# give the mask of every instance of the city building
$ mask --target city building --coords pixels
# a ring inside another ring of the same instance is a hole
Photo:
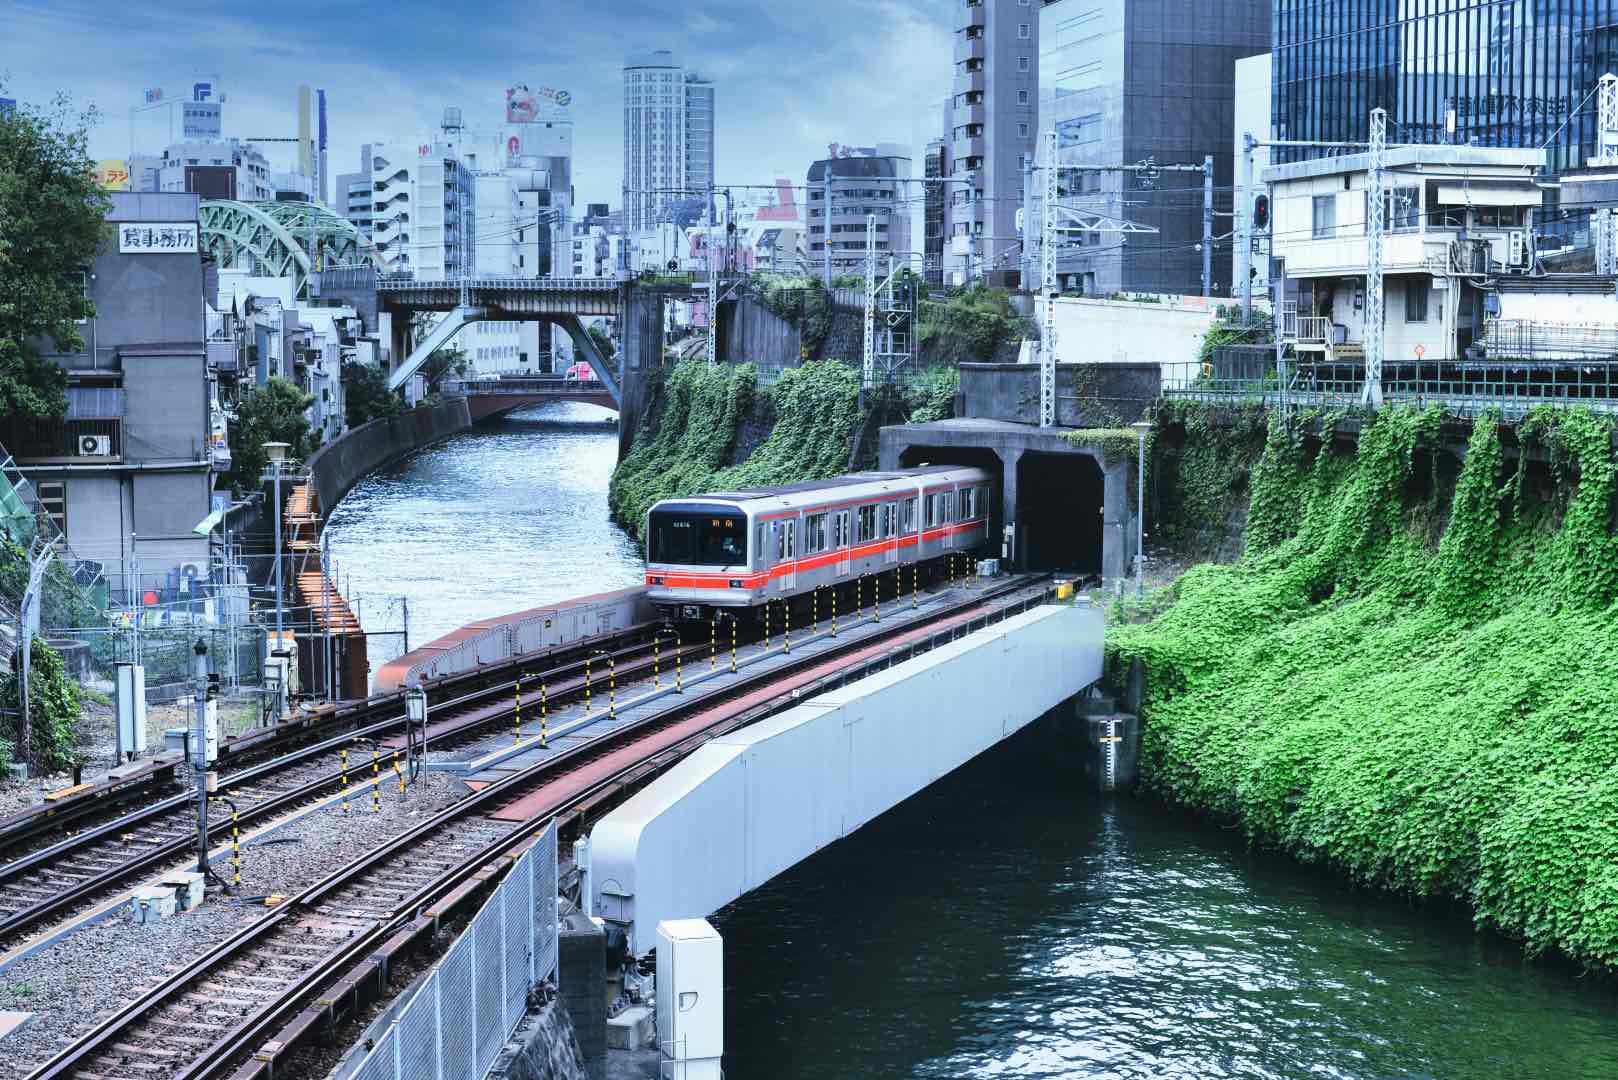
[[[923,185],[923,218],[922,233],[923,273],[928,286],[938,289],[944,285],[945,252],[948,245],[948,187],[940,182]],[[949,142],[941,138],[930,141],[924,151],[923,177],[928,180],[937,180],[949,175]]]
[[[1179,5],[1108,0],[1056,0],[1040,9],[1039,131],[1057,131],[1060,166],[1058,189],[1062,203],[1156,229],[1156,234],[1070,233],[1063,235],[1057,267],[1062,286],[1096,296],[1124,292],[1195,294],[1203,292],[1203,162],[1212,154],[1215,191],[1228,192],[1234,180],[1234,86],[1236,61],[1268,50],[1271,13],[1270,0],[1204,0],[1192,14]],[[1230,247],[1215,245],[1210,287],[1217,295],[1230,295],[1232,276]],[[1227,213],[1231,203],[1226,195],[1216,208]],[[1030,190],[1043,192],[1042,180]]]
[[[330,205],[330,186],[327,153],[327,108],[325,91],[301,84],[297,89],[297,172],[311,181],[306,194],[324,204]]]
[[[358,172],[335,175],[333,182],[334,211],[352,223],[363,236],[369,237],[374,210],[372,144],[363,144],[360,151],[360,167]]]
[[[138,192],[193,193],[207,199],[237,199],[243,201],[271,201],[277,196],[269,161],[256,146],[233,139],[214,141],[187,141],[169,145],[160,156],[139,156],[129,159],[130,190]]]
[[[372,147],[374,201],[373,208],[372,237],[385,266],[392,272],[412,272],[421,279],[441,279],[460,275],[463,262],[462,236],[471,241],[473,188],[470,173],[462,167],[453,146],[441,140],[411,148],[377,145]]]
[[[1398,141],[1548,148],[1552,173],[1582,165],[1594,152],[1597,116],[1593,101],[1585,103],[1601,75],[1618,65],[1613,15],[1606,5],[1552,0],[1544,4],[1497,3],[1339,4],[1327,20],[1311,5],[1278,2],[1274,9],[1274,131],[1282,140],[1367,141],[1370,111],[1379,105],[1388,111],[1390,136]],[[1320,149],[1286,148],[1277,153],[1280,161],[1320,155]]]
[[[1252,296],[1261,300],[1268,298],[1270,289],[1268,196],[1259,180],[1271,162],[1272,147],[1256,145],[1250,151],[1252,185],[1247,185],[1248,167],[1244,159],[1248,134],[1260,142],[1273,138],[1271,123],[1272,91],[1272,54],[1262,53],[1236,60],[1234,71],[1232,160],[1236,199],[1233,234],[1231,296],[1242,293],[1241,275],[1244,249],[1250,256],[1245,260]]]
[[[1435,145],[1399,147],[1385,152],[1389,186],[1383,195],[1387,226],[1383,249],[1383,363],[1457,360],[1483,338],[1496,282],[1527,274],[1532,258],[1527,219],[1542,197],[1534,175],[1548,156],[1544,150]],[[1362,153],[1273,165],[1261,174],[1270,191],[1276,259],[1285,268],[1284,327],[1302,359],[1310,355],[1357,370],[1364,362],[1367,273],[1368,156]]]
[[[623,64],[624,124],[624,190],[625,228],[633,234],[661,221],[669,205],[685,195],[706,193],[714,184],[715,88],[711,81],[683,67],[669,50],[630,55]]]
[[[865,273],[868,217],[875,216],[875,249],[882,258],[878,267],[885,267],[888,254],[901,261],[911,261],[910,224],[910,196],[903,181],[911,179],[911,161],[908,149],[891,143],[870,147],[832,146],[835,155],[812,163],[807,174],[806,254],[812,270],[824,272],[829,234],[831,274]],[[826,212],[828,195],[830,199],[830,218]]]
[[[84,277],[97,314],[80,328],[86,346],[78,353],[59,353],[53,341],[38,342],[43,353],[67,371],[68,412],[63,420],[0,419],[0,442],[12,453],[74,550],[83,558],[100,563],[117,599],[172,587],[179,576],[192,581],[208,576],[209,539],[192,531],[212,510],[211,398],[205,332],[204,271],[198,235],[197,194],[111,192],[108,241]]]
[[[1017,283],[1021,248],[1017,214],[1023,199],[1025,155],[1033,153],[1038,102],[1039,8],[1028,0],[955,0],[954,82],[952,86],[949,177],[951,281],[985,279],[1000,286]]]

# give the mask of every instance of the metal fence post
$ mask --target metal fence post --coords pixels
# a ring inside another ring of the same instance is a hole
[[[434,1024],[434,1080],[444,1080],[444,1056],[442,1010],[442,980],[435,975],[433,980]]]

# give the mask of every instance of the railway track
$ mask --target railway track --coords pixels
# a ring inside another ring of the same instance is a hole
[[[62,916],[79,910],[143,874],[189,860],[194,850],[197,828],[194,794],[183,792],[146,805],[0,866],[0,942],[13,941]],[[403,718],[391,716],[220,778],[220,789],[241,809],[236,827],[249,828],[279,819],[343,788],[345,770],[333,765],[340,749],[395,737],[402,745]],[[515,679],[439,703],[427,731],[428,749],[443,752],[484,737],[514,715]],[[537,709],[542,680],[549,703],[561,706],[585,692],[587,664],[594,658],[598,683],[600,656],[570,661],[524,677],[524,705]],[[653,641],[640,641],[609,652],[623,678],[632,678],[653,668]],[[230,821],[210,821],[210,840],[221,841],[230,834]],[[347,770],[350,780],[369,775],[363,755]],[[703,645],[680,646],[684,654],[696,653]],[[663,651],[672,660],[673,647]]]
[[[554,818],[570,814],[574,824],[598,813],[706,740],[790,706],[804,693],[856,678],[1043,599],[1046,588],[1024,579],[970,593],[919,619],[902,620],[816,651],[803,650],[780,664],[675,698],[668,707],[491,784],[319,882],[195,960],[88,1032],[33,1074],[31,1080],[169,1076],[186,1080],[267,1077],[321,1015],[317,1008],[349,993],[350,972],[391,942],[402,947],[428,939],[448,896],[467,896],[477,884],[492,884],[513,852]]]

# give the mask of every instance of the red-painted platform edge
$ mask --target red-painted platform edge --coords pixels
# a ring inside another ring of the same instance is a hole
[[[400,689],[410,668],[419,662],[504,625],[518,623],[534,617],[556,613],[579,605],[643,595],[649,590],[644,586],[633,587],[572,598],[552,604],[516,612],[502,616],[477,620],[399,657],[378,669],[373,680],[373,694],[379,694]]]

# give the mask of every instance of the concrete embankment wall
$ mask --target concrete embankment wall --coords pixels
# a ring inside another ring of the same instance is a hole
[[[349,431],[311,457],[308,467],[322,518],[330,513],[346,492],[363,476],[415,450],[470,427],[472,422],[465,398],[448,398],[431,407],[412,409],[398,416],[375,420]]]
[[[1161,395],[1161,365],[1155,362],[1108,363],[1058,365],[1057,377],[1056,425],[1066,427],[1111,427],[1135,422]],[[1038,425],[1039,418],[1039,369],[1037,364],[962,364],[960,368],[960,415],[965,418],[986,419]]]

